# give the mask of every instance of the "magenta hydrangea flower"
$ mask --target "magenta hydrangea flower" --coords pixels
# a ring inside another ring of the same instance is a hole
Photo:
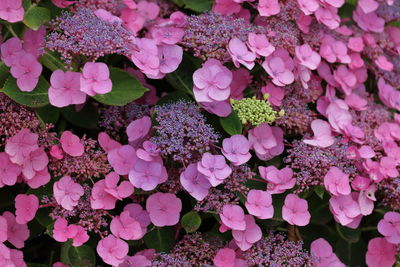
[[[208,180],[213,187],[217,186],[223,182],[232,172],[232,169],[227,165],[224,157],[220,155],[213,155],[208,152],[203,154],[201,161],[197,163],[197,167],[198,171],[204,175]]]
[[[334,76],[333,74],[334,79],[340,86],[346,95],[350,95],[352,91],[355,87],[357,84],[357,78],[353,72],[343,65],[340,65],[337,70],[334,71]]]
[[[283,132],[281,128],[273,126],[273,128],[266,123],[262,123],[249,131],[248,139],[250,144],[251,148],[255,150],[257,157],[263,160],[268,160],[282,153],[284,149],[283,138]]]
[[[2,216],[7,222],[7,229],[6,227],[7,235],[7,241],[9,242],[17,248],[20,249],[24,247],[25,243],[25,241],[29,238],[30,232],[27,224],[20,224],[16,222],[16,217],[10,212],[9,211],[5,211],[2,215]]]
[[[379,232],[380,233],[384,236],[389,243],[396,244],[400,244],[400,213],[392,211],[385,213],[384,218],[380,220],[377,227]]]
[[[396,260],[396,246],[390,243],[384,238],[377,237],[370,240],[368,244],[368,250],[366,254],[366,262],[369,267],[374,267],[393,266]]]
[[[82,156],[84,152],[84,147],[79,137],[73,134],[72,132],[68,131],[64,131],[60,137],[60,141],[63,151],[69,155],[73,157],[75,157]]]
[[[297,180],[293,176],[293,172],[291,168],[286,167],[280,170],[279,170],[274,166],[272,165],[267,167],[259,166],[258,169],[262,178],[268,181],[267,190],[270,194],[280,194],[284,192],[289,189],[293,188]]]
[[[127,125],[126,132],[128,136],[128,141],[134,143],[134,144],[140,141],[144,138],[146,137],[150,130],[152,125],[151,120],[151,118],[147,116],[143,116],[142,118],[132,121],[128,126]]]
[[[347,195],[332,196],[330,200],[329,201],[329,206],[330,210],[334,216],[335,220],[336,220],[341,224],[345,226],[348,225],[354,221],[361,213],[360,208],[358,202],[354,200],[351,194]]]
[[[218,251],[213,259],[213,262],[216,267],[234,267],[235,265],[236,254],[234,250],[230,248],[223,248],[219,250]]]
[[[168,177],[167,171],[162,162],[156,161],[145,161],[141,159],[137,159],[129,173],[129,180],[135,187],[140,188],[146,191],[153,190],[157,185],[162,183],[166,181]]]
[[[34,219],[34,218],[39,207],[39,202],[38,198],[34,195],[31,195],[20,194],[15,197],[16,218],[16,222],[20,224],[25,224]]]
[[[270,16],[278,14],[280,11],[280,6],[278,0],[259,0],[259,2],[257,6],[257,9],[261,17],[262,16]]]
[[[336,196],[343,195],[349,195],[351,192],[351,188],[349,182],[349,175],[346,174],[342,172],[342,170],[334,166],[335,167],[331,167],[327,173],[324,178],[324,185],[328,192],[329,191],[332,195]]]
[[[33,55],[28,53],[24,53],[19,55],[17,59],[14,61],[10,71],[13,77],[17,79],[17,84],[20,90],[24,92],[31,92],[35,88],[39,81],[39,77],[41,73],[43,68],[42,66]]]
[[[29,180],[30,180],[35,177],[37,173],[43,170],[48,166],[49,160],[47,155],[43,148],[40,148],[36,150],[32,152],[31,152],[24,162],[22,166],[22,172],[24,179]]]
[[[251,51],[255,53],[260,56],[268,57],[270,55],[275,51],[275,47],[271,44],[270,44],[266,35],[264,34],[249,33],[248,36],[248,40],[247,44]]]
[[[274,212],[274,208],[272,204],[272,199],[271,194],[265,191],[253,189],[248,193],[245,205],[249,213],[250,214],[260,219],[269,219],[273,217]]]
[[[333,251],[331,246],[325,239],[321,238],[314,240],[311,244],[311,249],[310,247],[311,253],[315,259],[316,267],[332,266],[341,267],[345,267],[345,266],[339,259]]]
[[[84,65],[82,73],[80,77],[80,90],[91,96],[95,96],[97,94],[105,94],[111,92],[112,88],[112,82],[110,79],[110,73],[107,65],[103,63],[99,62],[88,62]]]
[[[298,197],[297,195],[293,194],[288,194],[285,199],[284,205],[282,209],[282,218],[290,224],[292,225],[303,226],[307,225],[310,221],[311,216],[308,210],[308,205],[307,201]]]
[[[112,235],[108,235],[108,236],[100,240],[97,246],[96,250],[98,254],[102,259],[104,262],[110,265],[114,266],[118,266],[123,262],[129,251],[129,247],[127,243],[124,241]]]
[[[9,155],[8,154],[4,152],[0,152],[0,188],[6,185],[10,186],[14,185],[17,181],[17,177],[21,174],[22,169],[21,166],[14,163],[9,159]]]
[[[143,209],[141,205],[135,203],[131,203],[127,205],[126,205],[123,210],[129,212],[130,216],[131,217],[138,221],[141,227],[142,231],[141,230],[142,236],[142,237],[146,234],[147,230],[147,226],[150,225],[151,222],[149,214],[146,210]]]
[[[311,128],[315,136],[311,139],[304,139],[303,142],[310,145],[319,147],[324,148],[328,147],[334,144],[335,140],[333,136],[332,135],[331,127],[329,123],[323,120],[318,119],[311,121]]]
[[[7,228],[8,224],[7,220],[2,216],[0,216],[0,241],[1,243],[5,242],[8,238]]]
[[[104,132],[100,132],[98,136],[98,140],[99,144],[101,147],[105,152],[109,152],[114,149],[120,148],[122,145],[118,142],[112,139],[108,134]]]
[[[108,153],[107,158],[110,164],[113,168],[115,172],[121,175],[125,175],[129,174],[130,171],[135,163],[137,159],[135,150],[132,146],[128,145],[124,145],[117,148],[113,149]]]
[[[231,92],[230,85],[232,81],[232,73],[227,67],[223,66],[221,62],[215,59],[209,59],[203,64],[202,68],[198,69],[193,74],[193,79],[194,85],[193,90],[195,98],[198,102],[205,102],[222,101],[227,100]]]
[[[233,62],[236,67],[239,68],[241,63],[243,65],[248,69],[250,70],[254,67],[255,63],[254,62],[256,58],[256,56],[251,50],[250,52],[244,42],[237,38],[232,38],[234,39],[231,39],[228,45],[228,51],[231,56]]]
[[[262,64],[262,65],[265,70],[271,77],[274,84],[278,86],[283,86],[288,85],[294,82],[295,77],[293,72],[294,66],[294,62],[287,51],[287,50],[279,48],[272,53]]]
[[[80,91],[80,73],[68,71],[64,73],[62,70],[56,70],[51,74],[50,81],[51,85],[48,92],[50,104],[57,107],[64,107],[73,104],[81,104],[85,103],[86,99],[86,94]]]
[[[319,54],[312,50],[312,48],[307,44],[303,44],[305,45],[295,47],[296,57],[300,64],[312,70],[318,69],[317,68],[321,61],[321,57]]]
[[[238,205],[233,205],[227,204],[223,206],[222,211],[219,215],[224,226],[230,228],[228,229],[243,231],[246,229],[246,225],[245,216],[243,209]]]
[[[164,193],[158,192],[153,194],[147,199],[146,204],[146,209],[149,213],[150,218],[152,223],[156,226],[162,227],[165,226],[169,226],[174,225],[178,223],[180,218],[180,213],[182,209],[182,204],[181,200],[174,195],[170,193]]]
[[[193,197],[197,200],[200,201],[204,199],[208,194],[209,192],[209,188],[212,186],[206,176],[198,171],[196,163],[192,163],[181,173],[180,178],[180,182],[183,188]]]
[[[73,181],[70,176],[63,176],[60,180],[54,183],[53,188],[53,195],[59,205],[61,205],[64,209],[72,211],[77,204],[78,206],[78,202],[80,198],[84,193],[83,187],[80,184]]]
[[[115,237],[120,238],[127,240],[137,240],[143,237],[143,235],[142,228],[139,222],[133,218],[131,216],[129,211],[123,211],[119,216],[115,216],[112,220],[110,224],[110,228],[111,232]]]
[[[245,215],[246,228],[244,231],[236,230],[232,230],[232,235],[238,247],[243,251],[244,251],[248,250],[251,246],[262,238],[262,232],[260,228],[255,222],[255,220],[253,216],[249,215]]]
[[[338,61],[342,63],[346,63],[347,64],[351,62],[351,59],[348,54],[348,50],[346,44],[341,41],[335,40],[332,36],[328,35],[326,35],[322,38],[322,42],[320,48],[319,54],[330,63],[333,63]]]
[[[221,152],[228,160],[232,162],[234,166],[238,166],[243,164],[250,160],[251,156],[250,151],[249,153],[250,145],[250,144],[246,137],[242,135],[236,134],[238,135],[234,135],[229,138],[225,138],[222,143],[222,148]]]
[[[277,106],[281,106],[283,100],[285,95],[285,91],[283,88],[275,86],[274,84],[269,82],[267,85],[261,88],[261,92],[264,94],[269,94],[268,101],[271,105]]]
[[[14,22],[22,21],[24,16],[24,9],[22,5],[22,0],[5,0],[0,2],[0,18],[7,21],[11,23],[16,23]]]
[[[12,37],[6,41],[2,44],[1,45],[1,59],[4,63],[6,66],[10,67],[15,64],[20,56],[21,56],[25,53],[23,49],[22,44],[20,39],[16,37]]]

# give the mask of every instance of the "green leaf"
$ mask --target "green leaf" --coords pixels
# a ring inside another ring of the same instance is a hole
[[[104,104],[116,106],[123,106],[141,97],[148,89],[143,86],[138,80],[127,72],[117,68],[110,68],[110,77],[113,83],[112,90],[110,93],[99,95],[94,96],[93,98],[100,102]]]
[[[193,85],[193,81],[192,77],[195,70],[196,71],[197,67],[194,61],[195,60],[191,58],[191,56],[185,53],[184,54],[183,59],[179,66],[177,70],[173,72],[166,75],[166,79],[168,82],[172,87],[185,93],[193,96],[193,91],[192,93]]]
[[[49,266],[45,264],[33,263],[27,263],[27,267],[47,267]]]
[[[8,67],[2,62],[0,62],[0,88],[2,88],[7,79],[10,75],[10,71]]]
[[[199,13],[203,12],[208,11],[211,9],[213,2],[212,0],[182,0],[185,6],[185,8],[192,10]]]
[[[198,230],[202,222],[200,215],[196,212],[195,211],[191,211],[187,213],[182,217],[181,222],[182,227],[186,230],[187,233],[192,233]]]
[[[16,79],[12,77],[8,78],[5,83],[2,92],[3,92],[12,99],[19,104],[27,106],[34,108],[37,108],[45,106],[49,104],[48,93],[49,84],[43,76],[40,76],[39,81],[37,85],[32,92],[24,92],[19,89],[16,82]]]
[[[341,225],[337,223],[336,224],[336,228],[341,238],[345,240],[347,242],[353,243],[357,243],[360,239],[361,234],[361,230],[359,228],[355,229],[352,229]]]
[[[30,28],[34,30],[38,30],[40,26],[49,22],[50,18],[50,12],[51,11],[46,8],[37,6],[38,5],[31,5],[25,13],[23,23]]]
[[[334,246],[334,250],[337,255],[340,259],[340,260],[346,264],[346,266],[366,266],[365,261],[365,254],[367,250],[367,246],[363,240],[358,241],[360,242],[355,243],[345,242],[344,240],[340,239],[339,239]]]
[[[87,103],[82,110],[78,111],[76,111],[74,106],[69,106],[62,109],[61,108],[61,113],[66,120],[72,124],[79,127],[89,129],[96,129],[98,128],[98,124],[99,116],[97,109],[92,105]]]
[[[232,135],[241,134],[242,132],[242,124],[240,120],[235,111],[231,111],[233,112],[227,117],[222,117],[220,118],[220,122],[222,127],[228,134]]]
[[[314,191],[320,199],[323,199],[325,190],[326,189],[322,186],[314,186],[313,191],[314,189]]]
[[[150,248],[156,249],[157,252],[167,252],[172,249],[175,243],[175,239],[174,237],[175,231],[173,227],[156,227],[155,229],[147,233],[144,237],[144,241],[147,247]]]
[[[191,101],[193,100],[186,94],[180,91],[175,91],[173,92],[166,94],[168,95],[163,96],[158,100],[157,105],[162,105],[170,103],[174,103],[180,100]]]
[[[96,262],[96,258],[95,254],[93,250],[90,246],[86,245],[83,245],[79,247],[76,247],[72,246],[70,241],[63,244],[61,250],[61,261],[66,264],[68,264],[72,267],[94,267]]]
[[[39,60],[41,64],[45,65],[44,66],[52,71],[54,71],[58,69],[65,71],[67,65],[61,60],[59,55],[56,52],[48,51],[42,56],[41,56]]]
[[[39,108],[38,107],[35,111],[38,118],[44,123],[51,123],[55,125],[59,118],[60,114],[60,109],[57,108],[50,105]]]

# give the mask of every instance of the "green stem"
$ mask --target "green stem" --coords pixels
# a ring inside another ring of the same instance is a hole
[[[373,231],[377,230],[377,227],[375,226],[367,226],[369,227],[365,227],[361,228],[361,231]]]
[[[6,26],[9,31],[14,37],[19,38],[18,36],[13,29],[11,24],[7,24]]]

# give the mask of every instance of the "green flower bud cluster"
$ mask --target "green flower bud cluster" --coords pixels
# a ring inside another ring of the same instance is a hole
[[[245,124],[249,123],[253,126],[257,126],[265,122],[270,124],[274,122],[278,118],[284,116],[284,111],[282,110],[278,112],[273,110],[271,106],[267,100],[269,96],[268,94],[265,94],[263,100],[256,99],[256,97],[248,98],[244,98],[240,100],[236,100],[232,99],[230,101],[232,105],[233,109],[237,114],[242,123]]]

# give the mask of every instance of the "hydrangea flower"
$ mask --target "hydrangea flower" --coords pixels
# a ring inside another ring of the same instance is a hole
[[[269,219],[273,217],[274,212],[274,208],[272,204],[272,199],[271,194],[265,191],[253,189],[248,193],[245,205],[249,213],[250,214],[260,219]]]
[[[7,211],[5,211],[2,215],[2,217],[6,220],[7,224],[7,229],[6,227],[7,235],[7,241],[11,243],[14,246],[19,249],[23,248],[25,245],[25,241],[29,238],[30,232],[27,224],[20,224],[16,222],[16,217],[11,212]]]
[[[380,233],[384,236],[389,243],[395,244],[399,244],[400,242],[400,214],[397,212],[390,211],[390,212],[385,213],[384,218],[380,220],[377,227],[379,232]]]
[[[14,78],[16,78],[18,87],[21,91],[26,92],[30,92],[34,90],[39,81],[39,77],[42,71],[43,67],[32,54],[28,53],[22,53],[16,58],[11,67],[11,73]]]
[[[0,187],[2,187],[6,185],[10,186],[14,185],[17,181],[17,177],[21,174],[22,169],[21,166],[14,163],[9,159],[9,155],[8,154],[4,152],[0,152]]]
[[[244,231],[236,230],[232,230],[232,235],[235,241],[235,242],[242,251],[248,250],[251,246],[262,238],[262,233],[261,229],[255,222],[255,220],[253,216],[249,215],[245,215],[246,228]]]
[[[73,210],[73,208],[77,205],[80,198],[84,193],[83,187],[80,184],[73,181],[70,176],[63,176],[60,180],[54,183],[53,188],[53,193],[54,197],[59,205],[61,205],[64,209],[69,210]]]
[[[323,148],[328,147],[334,144],[335,140],[333,136],[332,135],[330,124],[328,122],[321,120],[317,119],[312,121],[311,126],[314,136],[312,139],[304,139],[303,142],[310,145],[317,146]]]
[[[141,159],[137,159],[129,173],[129,180],[135,187],[140,188],[146,191],[150,191],[154,189],[157,185],[162,183],[166,181],[168,176],[165,168],[161,162],[155,161],[145,161]]]
[[[394,245],[390,243],[384,238],[377,237],[372,239],[371,239],[368,244],[368,250],[366,254],[366,262],[369,267],[392,266],[395,262],[396,249],[395,245]]]
[[[279,48],[274,51],[264,62],[262,66],[271,77],[274,84],[278,86],[283,86],[288,85],[294,82],[294,72],[293,74],[294,64],[293,59],[291,58],[286,50]]]
[[[132,146],[128,145],[124,145],[113,149],[112,149],[108,152],[107,157],[108,160],[110,164],[113,168],[115,172],[121,175],[125,175],[129,173],[135,163],[137,159],[136,152],[134,148]]]
[[[351,194],[347,195],[344,195],[332,196],[330,200],[329,201],[329,207],[336,220],[341,224],[345,226],[348,225],[354,221],[361,213],[359,205],[353,198]]]
[[[82,156],[84,152],[84,147],[79,137],[73,134],[72,132],[68,131],[64,131],[61,136],[60,141],[63,151],[73,157],[75,157]]]
[[[215,187],[220,184],[232,173],[232,169],[227,165],[224,157],[220,155],[213,155],[208,152],[203,154],[201,161],[197,163],[197,170],[207,178],[211,185]]]
[[[86,99],[86,94],[80,91],[80,73],[68,71],[64,73],[62,70],[57,70],[52,73],[50,80],[51,85],[48,92],[50,104],[57,107],[64,107],[73,104],[81,104],[85,103]]]
[[[153,194],[147,199],[146,204],[146,209],[149,213],[150,219],[153,224],[160,227],[165,226],[176,225],[179,221],[180,216],[179,216],[182,209],[182,204],[181,200],[174,195],[169,193],[164,193],[158,192]]]
[[[243,164],[250,160],[251,156],[250,151],[249,153],[250,146],[249,142],[246,138],[245,136],[237,134],[238,135],[234,135],[229,138],[225,138],[222,143],[222,148],[221,152],[228,160],[232,162],[234,166],[238,166]]]
[[[314,240],[311,244],[311,249],[310,249],[313,256],[315,257],[316,261],[316,266],[319,267],[330,266],[345,267],[345,266],[339,259],[333,251],[331,246],[325,239],[321,238]]]
[[[284,192],[289,189],[293,188],[297,180],[293,177],[293,172],[291,168],[286,167],[280,170],[279,170],[274,166],[262,167],[264,166],[259,166],[258,169],[261,177],[267,181],[268,181],[267,191],[271,194],[280,194]]]
[[[248,38],[248,42],[247,44],[251,51],[255,53],[260,56],[268,57],[270,55],[275,51],[275,47],[271,44],[270,44],[266,35],[264,34],[249,33]]]
[[[290,224],[294,225],[303,226],[307,225],[309,223],[311,215],[310,214],[308,210],[308,205],[307,201],[298,197],[297,195],[293,194],[288,194],[285,199],[283,208],[282,209],[282,218]]]
[[[230,228],[228,229],[243,231],[246,229],[246,224],[244,211],[243,210],[240,206],[236,205],[224,205],[222,211],[219,215],[224,226]]]
[[[112,82],[110,78],[110,73],[107,65],[103,63],[99,62],[94,63],[92,62],[88,62],[84,65],[82,73],[80,77],[80,90],[91,96],[95,96],[97,94],[105,94],[111,92],[112,88]]]
[[[254,62],[256,58],[256,56],[253,52],[249,51],[245,44],[241,40],[237,38],[234,38],[229,42],[228,47],[228,52],[230,53],[233,62],[236,67],[239,68],[240,64],[244,65],[247,69],[251,70],[254,66],[255,64]]]
[[[129,247],[127,243],[120,239],[119,239],[112,235],[108,235],[108,236],[100,240],[98,243],[96,250],[98,254],[102,259],[105,263],[115,266],[117,266],[123,262],[129,251]]]
[[[313,70],[317,69],[318,65],[319,65],[321,60],[321,56],[319,54],[312,50],[312,48],[307,44],[305,44],[301,46],[297,46],[295,50],[296,52],[296,58],[299,60],[300,64],[312,70]]]
[[[193,164],[188,165],[186,169],[181,173],[180,178],[180,182],[183,188],[193,197],[197,200],[200,201],[204,199],[208,194],[209,192],[209,188],[212,186],[206,176],[198,171],[196,163],[191,163]]]
[[[284,149],[283,140],[283,132],[281,128],[273,126],[273,127],[269,126],[267,123],[263,123],[249,131],[248,139],[250,144],[251,148],[255,150],[257,157],[263,160],[267,160],[282,153]]]
[[[110,224],[110,228],[111,232],[115,237],[120,238],[127,240],[137,240],[143,237],[142,229],[140,224],[136,219],[132,218],[129,211],[123,211],[120,215],[113,218]]]
[[[351,190],[349,182],[349,176],[341,171],[339,168],[335,167],[331,167],[328,172],[325,176],[324,179],[324,183],[325,187],[329,192],[335,196],[344,195],[349,195],[351,192]]]
[[[22,21],[24,16],[24,9],[22,5],[22,0],[5,0],[0,2],[0,18],[7,21],[11,23],[16,23],[14,22]]]
[[[15,204],[16,212],[15,211],[16,218],[16,222],[20,224],[25,224],[34,219],[34,218],[39,207],[39,202],[38,198],[34,195],[30,195],[20,194],[16,196],[15,200]]]

